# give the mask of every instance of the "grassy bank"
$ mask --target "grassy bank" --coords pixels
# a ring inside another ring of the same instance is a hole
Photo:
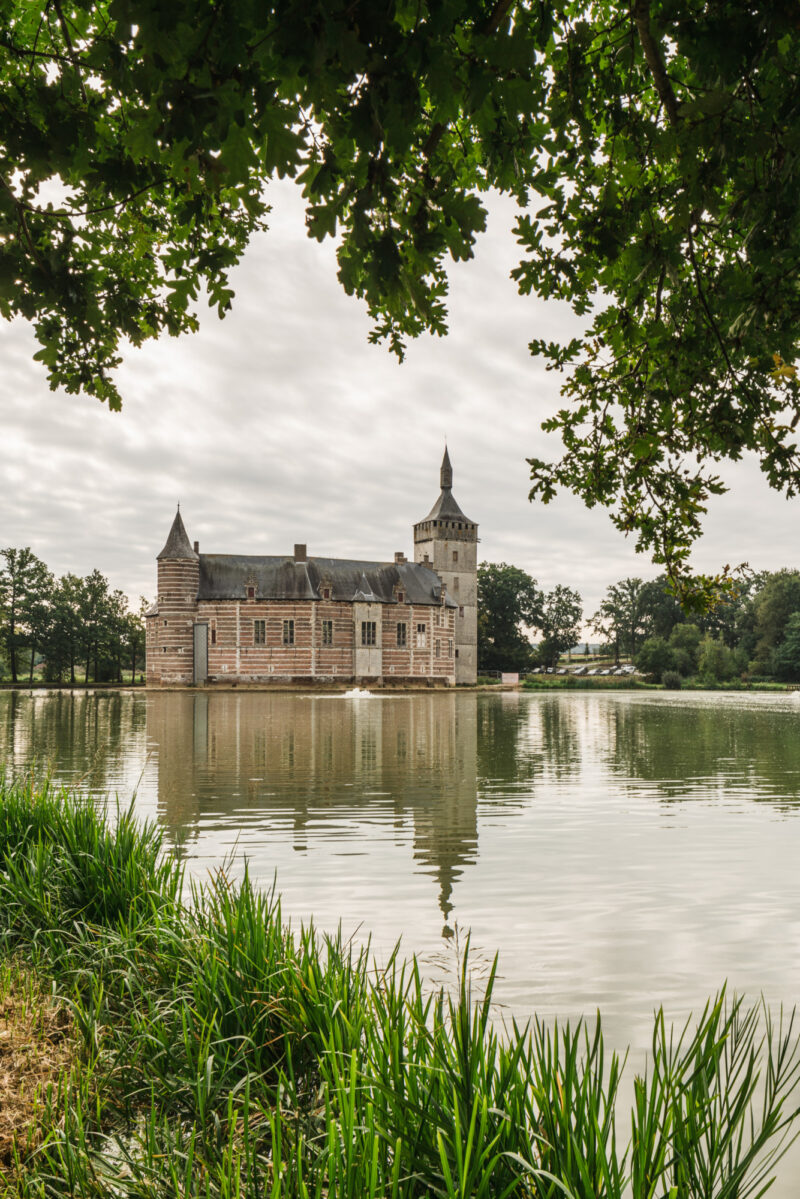
[[[792,1021],[772,1025],[768,1013],[717,1000],[679,1037],[656,1017],[650,1074],[636,1083],[634,1112],[616,1113],[620,1061],[604,1053],[600,1027],[509,1029],[499,1037],[490,1021],[491,993],[473,1003],[465,970],[455,995],[428,994],[415,962],[395,958],[381,970],[342,941],[284,927],[277,899],[219,874],[184,903],[183,868],[163,854],[158,831],[123,814],[109,822],[82,800],[28,784],[0,786],[0,957],[6,996],[24,996],[11,1008],[33,1012],[30,1039],[42,1042],[55,1022],[65,1052],[43,1075],[40,1060],[26,1086],[36,1096],[25,1117],[26,1130],[0,1164],[9,1195],[80,1196],[361,1199],[440,1196],[632,1199],[739,1199],[760,1193],[791,1133],[800,1058]]]
[[[661,691],[671,689],[658,682],[648,682],[641,678],[621,677],[592,677],[556,675],[528,676],[521,685],[524,690],[544,690]],[[717,682],[694,678],[682,679],[679,690],[688,691],[755,692],[791,692],[798,689],[798,685],[766,681],[750,682]]]
[[[533,675],[525,678],[522,684],[524,690],[607,690],[622,691],[660,689],[660,685],[648,683],[642,680],[628,676],[615,677],[607,676],[595,676],[591,677],[563,675]]]

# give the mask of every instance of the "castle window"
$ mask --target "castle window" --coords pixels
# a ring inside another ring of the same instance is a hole
[[[454,550],[452,554],[452,560],[454,564],[458,563],[458,551]]]
[[[256,590],[254,586],[248,586],[246,589],[247,600],[255,600],[255,590]]]
[[[441,656],[441,642],[437,639],[435,642],[435,657],[438,658]]]
[[[322,645],[333,645],[333,620],[322,620]]]
[[[362,621],[361,626],[361,642],[362,646],[372,646],[376,645],[376,622],[372,621]]]
[[[266,620],[255,620],[253,623],[253,645],[261,645],[266,644]]]
[[[464,617],[464,606],[462,605],[460,606],[459,607],[459,617],[462,618]]]
[[[453,639],[448,640],[448,657],[453,658]]]
[[[288,619],[283,621],[283,645],[293,645],[295,640],[295,623],[293,619]]]
[[[458,591],[459,589],[459,578],[456,576],[453,581],[453,587],[454,591]]]
[[[165,619],[164,618],[163,624],[166,628],[168,624],[168,621]]]
[[[417,624],[416,639],[416,648],[426,648],[426,625],[422,623]]]
[[[404,649],[407,645],[407,624],[404,622],[398,622],[396,627],[397,639],[397,646]]]
[[[403,591],[399,590],[397,593],[397,602],[401,604],[405,602],[405,596]]]
[[[212,622],[210,630],[210,640],[212,645],[216,645],[217,637],[217,633],[216,624]]]
[[[330,587],[326,587],[322,589],[322,598],[325,600],[329,600],[331,597],[331,591]]]

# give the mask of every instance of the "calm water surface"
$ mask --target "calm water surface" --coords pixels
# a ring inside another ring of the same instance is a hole
[[[399,938],[435,969],[455,958],[451,933],[470,931],[479,957],[500,953],[500,1001],[517,1016],[602,1012],[610,1041],[642,1051],[649,1042],[652,1009],[661,1002],[677,1018],[700,1006],[727,978],[730,988],[794,1006],[800,995],[800,704],[783,695],[589,693],[392,695],[352,701],[340,696],[259,694],[27,693],[0,693],[0,758],[14,774],[34,760],[97,794],[115,793],[161,823],[169,843],[184,852],[194,873],[203,873],[232,855],[267,886],[276,878],[286,916],[366,937],[381,955]]]

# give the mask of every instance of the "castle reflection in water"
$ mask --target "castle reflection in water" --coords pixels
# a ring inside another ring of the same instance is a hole
[[[321,837],[320,823],[336,817],[358,821],[359,835],[368,836],[370,808],[383,823],[393,823],[397,833],[412,828],[414,858],[421,870],[437,878],[441,911],[446,923],[453,908],[453,887],[465,867],[477,859],[477,706],[452,693],[349,700],[343,697],[226,693],[149,695],[147,706],[147,739],[158,774],[158,818],[177,841],[207,818],[241,827],[254,821],[290,823],[293,849],[305,851],[309,836]]]

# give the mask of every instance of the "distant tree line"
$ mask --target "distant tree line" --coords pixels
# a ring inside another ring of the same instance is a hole
[[[145,664],[144,599],[138,613],[130,610],[126,596],[119,590],[112,590],[107,579],[96,569],[84,577],[69,573],[58,579],[28,547],[0,549],[0,678],[32,681],[37,665],[48,682],[121,682],[125,670],[133,679]]]
[[[711,684],[741,679],[800,682],[800,571],[786,568],[775,572],[749,572],[740,578],[734,591],[722,602],[701,615],[688,617],[668,589],[664,576],[649,582],[629,577],[611,586],[590,623],[615,658],[630,657],[648,678],[680,685],[681,678],[694,677]]]
[[[559,584],[550,592],[541,591],[535,579],[519,568],[505,563],[481,563],[478,568],[478,671],[495,670],[515,671],[529,669],[537,665],[554,665],[562,654],[576,644],[582,624],[582,601],[578,592]],[[531,632],[537,632],[542,639],[535,646],[531,639]]]
[[[588,620],[607,654],[632,661],[651,680],[679,684],[689,676],[711,685],[738,680],[800,682],[800,571],[786,568],[775,572],[744,572],[733,591],[707,612],[687,615],[669,589],[665,575],[649,581],[629,577],[609,586],[597,612]],[[526,670],[538,665],[555,665],[560,655],[577,644],[582,624],[581,596],[562,584],[545,594],[527,572],[506,563],[482,563],[478,569],[478,670]]]

